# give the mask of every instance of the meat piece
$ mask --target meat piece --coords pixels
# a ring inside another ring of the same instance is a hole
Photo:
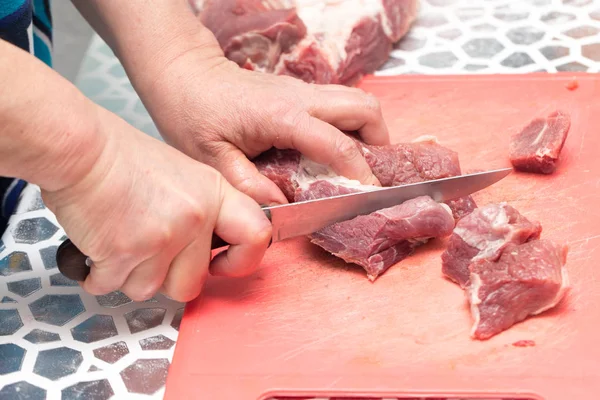
[[[383,186],[395,186],[401,184],[413,183],[459,175],[461,174],[460,165],[457,153],[440,145],[433,141],[420,141],[422,142],[404,143],[382,146],[370,146],[358,142],[364,156],[372,170],[374,175],[379,179]]]
[[[539,314],[556,306],[564,296],[569,286],[568,274],[565,267],[568,250],[566,246],[559,245],[547,240],[535,240],[522,244],[508,244],[498,260],[480,259],[470,264],[471,284],[468,292],[474,323],[471,336],[481,340],[487,339],[505,330],[530,316]]]
[[[418,11],[418,0],[347,0],[341,1],[325,0],[189,0],[201,20],[216,36],[227,57],[243,67],[270,73],[293,76],[308,82],[319,83],[337,83],[350,85],[356,82],[365,74],[372,73],[388,59],[392,44],[404,36],[415,19]]]
[[[383,186],[394,186],[450,177],[462,174],[457,153],[438,144],[435,138],[427,137],[411,143],[406,143],[384,146],[369,146],[358,142],[364,156],[372,170]],[[471,195],[465,197],[447,202],[453,213],[454,218],[458,220],[472,212],[477,206]]]
[[[279,187],[289,202],[293,202],[297,186],[296,177],[299,167],[301,158],[301,154],[294,150],[279,150],[274,148],[263,153],[253,160],[253,161],[260,173],[267,177]]]
[[[530,122],[522,131],[511,138],[509,153],[510,160],[515,169],[526,172],[546,174],[550,174],[554,172],[562,149],[566,140],[570,126],[570,119],[568,115],[559,111],[554,111],[545,118],[537,118]]]
[[[294,2],[290,0],[189,0],[204,25],[214,34],[226,57],[243,67],[264,72],[273,72],[281,54],[290,51],[306,34],[306,27],[299,17],[294,7]]]
[[[368,278],[373,281],[391,266],[411,255],[416,247],[435,237],[441,237],[450,235],[454,226],[454,220],[448,206],[436,202],[428,197],[419,197],[407,201],[400,205],[378,211],[365,216],[361,216],[329,226],[311,235],[311,242],[349,263],[354,263],[360,265],[366,270]]]
[[[418,4],[416,0],[359,0],[331,1],[297,0],[296,3],[299,16],[307,26],[307,36],[288,54],[283,55],[275,73],[295,76],[308,82],[321,83],[337,83],[350,85],[356,82],[365,74],[373,72],[387,60],[393,44],[405,34],[416,17]]]
[[[447,236],[445,228],[453,229],[455,222],[448,210],[458,219],[476,207],[475,202],[469,197],[450,202],[451,207],[435,203],[431,198],[414,203],[408,202],[395,207],[328,227],[310,236],[312,242],[341,258],[364,267],[370,279],[374,279],[395,263],[411,254],[417,246],[434,237]],[[374,172],[384,186],[418,182],[461,174],[457,154],[431,140],[417,142],[385,146],[368,146],[356,141]],[[289,201],[302,201],[361,191],[377,189],[337,175],[326,166],[311,161],[295,151],[271,149],[254,160],[259,172],[271,179],[282,189]],[[401,219],[406,218],[411,209],[414,214],[411,218],[411,230],[401,231]]]
[[[313,200],[321,198],[329,197],[359,192],[359,191],[372,190],[372,187],[353,184],[353,181],[342,179],[337,181],[333,180],[315,180],[304,187],[300,187],[296,190],[295,199],[296,202],[302,201]]]
[[[460,175],[461,171],[457,153],[440,145],[432,139],[424,141],[396,144],[385,146],[370,146],[357,141],[359,147],[372,170],[383,186],[394,186]],[[303,157],[296,150],[285,150],[271,149],[253,160],[259,171],[277,184],[289,201],[300,201],[294,197],[300,180],[312,182],[315,176],[320,175],[322,180],[340,179],[333,172]],[[460,219],[474,210],[477,206],[475,202],[471,196],[447,202],[450,207],[456,220]],[[343,184],[356,186],[356,182],[352,183],[347,181]],[[361,190],[367,190],[364,186]]]
[[[447,249],[442,253],[442,271],[444,275],[464,288],[469,287],[469,265],[478,260],[487,260],[496,261],[500,256],[504,248],[510,244],[521,244],[540,237],[542,228],[539,222],[532,222],[523,216],[515,209],[505,203],[491,204],[477,209],[458,222],[449,241]]]
[[[457,221],[468,215],[477,208],[477,206],[472,196],[468,196],[454,200],[451,200],[446,203],[450,208],[456,221]]]

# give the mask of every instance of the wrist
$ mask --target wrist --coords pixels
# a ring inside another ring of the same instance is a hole
[[[82,96],[78,99],[74,98],[66,104],[62,104],[57,107],[46,107],[35,116],[35,125],[44,127],[38,130],[35,134],[44,135],[48,140],[39,141],[35,149],[37,153],[36,162],[32,162],[31,175],[27,180],[38,185],[45,192],[55,192],[76,185],[91,171],[106,148],[109,138],[108,132],[101,128],[100,108]],[[31,125],[31,121],[26,122]]]
[[[0,40],[0,85],[6,95],[0,102],[0,176],[21,178],[48,191],[59,190],[76,182],[93,164],[102,151],[106,138],[98,133],[98,107],[81,94],[74,86],[31,55],[15,47]]]
[[[132,84],[138,93],[142,96],[147,96],[152,94],[156,82],[162,80],[172,65],[177,63],[191,53],[196,56],[196,70],[213,68],[214,63],[224,59],[224,54],[212,32],[203,26],[187,5],[182,7],[179,0],[172,3],[165,2],[164,9],[157,17],[156,13],[148,12],[143,15],[144,20],[143,24],[133,25],[129,22],[125,25],[115,21],[112,30],[118,31],[119,35],[112,35],[112,48],[126,70]]]

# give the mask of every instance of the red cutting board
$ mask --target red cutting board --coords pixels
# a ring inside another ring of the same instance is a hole
[[[378,95],[394,142],[409,141],[421,135],[437,135],[441,144],[457,151],[464,171],[506,167],[509,137],[535,117],[560,109],[571,114],[572,124],[557,173],[547,176],[516,173],[474,196],[479,205],[505,200],[530,219],[539,220],[543,226],[542,237],[569,243],[568,267],[573,290],[559,307],[483,342],[468,337],[472,322],[463,291],[442,277],[440,255],[446,242],[437,239],[389,270],[372,284],[361,269],[349,266],[301,238],[273,245],[257,273],[245,279],[209,279],[203,296],[187,306],[166,387],[166,399],[255,400],[276,396],[320,396],[367,395],[377,397],[399,397],[411,395],[466,396],[518,395],[545,400],[596,399],[600,388],[600,136],[600,86],[596,75],[577,75],[578,89],[567,90],[574,75],[536,75],[369,78],[362,83],[363,89]],[[511,344],[520,340],[534,340],[534,347],[516,347]]]

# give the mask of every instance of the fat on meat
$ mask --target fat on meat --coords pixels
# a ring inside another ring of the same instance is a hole
[[[364,75],[375,72],[388,58],[393,44],[405,35],[416,18],[418,10],[418,0],[218,0],[189,0],[192,7],[205,26],[214,33],[228,58],[244,68],[269,73],[292,76],[311,83],[352,85]]]
[[[307,36],[288,53],[282,56],[275,72],[279,74],[295,76],[305,81],[323,84],[334,83],[350,85],[355,83],[365,74],[375,72],[388,58],[393,44],[404,36],[415,19],[418,11],[418,1],[412,0],[296,0],[297,13],[307,26]]]
[[[532,121],[517,134],[511,138],[509,152],[510,161],[515,169],[525,172],[548,174],[555,172],[559,158],[565,142],[567,138],[571,123],[569,115],[561,111],[555,111],[543,118],[537,118]]]
[[[190,0],[193,11],[198,14],[200,20],[215,36],[226,57],[241,66],[264,72],[273,72],[282,54],[289,51],[306,36],[306,27],[294,8],[294,0]]]
[[[492,203],[476,209],[458,222],[449,240],[448,246],[442,254],[442,271],[444,275],[464,288],[468,287],[470,283],[469,265],[473,262],[479,260],[489,260],[494,261],[498,259],[505,247],[511,244],[520,244],[539,238],[542,230],[541,224],[537,221],[531,222],[511,206],[505,203]]]
[[[374,280],[391,266],[410,255],[416,247],[432,238],[448,236],[454,227],[457,214],[467,214],[477,207],[475,202],[469,197],[456,201],[462,208],[458,210],[452,210],[453,203],[441,205],[430,199],[421,198],[384,210],[327,227],[309,236],[312,242],[350,263],[358,264],[366,270],[369,279]],[[357,141],[374,174],[384,186],[412,183],[458,175],[461,173],[457,154],[431,140],[383,146],[369,146]],[[311,161],[294,150],[271,149],[253,160],[259,171],[278,185],[290,202],[307,200],[360,191],[375,190],[374,186],[366,186],[336,174],[328,167]],[[410,231],[401,231],[407,228],[404,218],[412,223]]]
[[[568,249],[566,245],[559,245],[547,240],[534,240],[521,244],[508,244],[497,261],[486,258],[475,261],[470,265],[470,277],[471,285],[467,290],[474,322],[471,334],[474,339],[485,340],[532,316],[537,315],[554,307],[561,301],[569,289],[569,280],[566,265]]]

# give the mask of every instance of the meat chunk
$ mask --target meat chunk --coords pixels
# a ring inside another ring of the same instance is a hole
[[[189,0],[192,6],[202,22],[215,36],[226,57],[243,67],[264,72],[273,72],[281,54],[288,52],[306,35],[306,27],[296,12],[293,1],[286,0]]]
[[[459,218],[477,208],[470,196],[450,203],[450,207],[436,203],[430,198],[410,201],[398,206],[330,226],[310,236],[311,241],[333,254],[349,262],[361,265],[367,272],[370,279],[374,280],[392,265],[412,254],[416,247],[432,238],[450,235],[455,223],[454,217]],[[408,143],[385,146],[369,146],[357,141],[373,172],[384,186],[411,183],[457,175],[461,173],[457,154],[431,140]],[[271,149],[253,160],[259,171],[278,185],[290,201],[302,201],[356,192],[377,189],[337,175],[326,166],[312,162],[295,151]]]
[[[515,169],[526,172],[546,174],[550,174],[554,172],[561,152],[567,137],[570,126],[570,117],[566,114],[560,111],[556,111],[543,118],[537,118],[532,121],[520,132],[511,138],[509,153],[510,160]]]
[[[461,175],[460,165],[457,153],[440,145],[432,140],[409,143],[403,143],[384,146],[370,146],[357,142],[374,175],[378,178],[383,186],[393,186]]]
[[[468,291],[474,323],[472,330],[472,336],[477,339],[487,339],[505,330],[530,316],[539,314],[556,306],[564,296],[569,286],[568,274],[565,267],[568,250],[566,246],[559,245],[547,240],[535,240],[522,244],[508,244],[498,260],[480,259],[470,264],[471,285]]]
[[[298,172],[301,158],[301,154],[294,150],[279,150],[274,148],[263,153],[255,159],[253,161],[259,171],[277,185],[286,197],[289,202],[293,202],[297,185],[296,177]]]
[[[428,197],[419,197],[407,201],[397,206],[381,210],[368,215],[361,216],[329,226],[311,235],[311,241],[331,253],[349,263],[354,263],[361,266],[366,270],[368,278],[373,281],[391,266],[411,255],[416,247],[435,237],[441,237],[450,235],[454,226],[454,220],[448,206],[436,202]]]
[[[356,141],[373,173],[379,180],[383,186],[394,186],[460,175],[461,169],[457,153],[445,147],[431,140],[382,146],[372,146]],[[322,180],[337,180],[341,178],[327,168],[312,162],[294,150],[285,150],[271,149],[253,160],[259,172],[275,182],[290,202],[299,201],[295,196],[300,181],[309,184],[314,181],[317,175]],[[450,207],[456,220],[464,217],[474,210],[477,206],[471,195],[466,197],[447,202]],[[344,180],[343,185],[357,186],[357,182],[352,182]],[[366,186],[360,190],[368,190]]]
[[[388,59],[392,44],[404,36],[415,19],[418,11],[418,0],[347,0],[343,1],[323,0],[189,0],[201,20],[215,35],[226,56],[243,67],[264,72],[293,76],[308,82],[319,83],[337,83],[351,85],[365,74],[372,73]]]
[[[469,265],[473,262],[480,260],[497,261],[505,247],[511,244],[521,244],[540,237],[542,228],[539,222],[532,222],[520,214],[516,209],[505,203],[491,204],[479,208],[460,220],[457,224],[449,241],[448,247],[442,254],[442,271],[444,275],[464,288],[468,287],[470,283]]]
[[[295,76],[307,82],[326,83],[353,84],[365,74],[373,72],[387,60],[393,44],[405,34],[416,17],[418,4],[416,0],[358,0],[332,1],[296,0],[298,14],[307,26],[307,35],[290,53],[283,55],[276,69],[276,73]]]

